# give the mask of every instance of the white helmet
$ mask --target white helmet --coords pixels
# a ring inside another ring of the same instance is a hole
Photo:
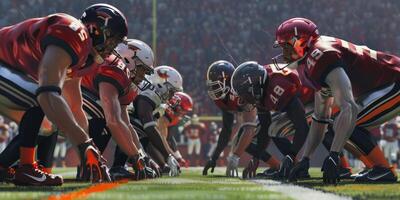
[[[130,72],[130,78],[135,78],[137,71],[139,67],[144,67],[143,70],[145,70],[145,74],[149,74],[153,73],[154,66],[154,55],[152,50],[147,44],[142,41],[134,39],[127,39],[126,42],[120,43],[115,49],[116,55],[123,60]]]
[[[156,93],[160,96],[163,101],[167,101],[168,100],[173,96],[175,92],[182,91],[183,91],[182,83],[183,83],[182,77],[180,73],[175,69],[169,66],[159,66],[155,68],[154,69],[154,74],[151,75],[147,77],[147,78],[155,88]]]

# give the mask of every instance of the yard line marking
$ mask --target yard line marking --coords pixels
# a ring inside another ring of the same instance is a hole
[[[342,196],[337,195],[330,193],[324,192],[317,190],[300,186],[298,185],[282,183],[278,181],[270,180],[251,180],[252,182],[263,185],[266,188],[270,191],[278,192],[297,200],[311,200],[315,199],[332,200],[349,200],[353,198]]]
[[[127,178],[126,180],[122,180],[117,182],[104,183],[100,183],[86,188],[80,189],[80,190],[67,193],[58,195],[52,195],[48,197],[48,200],[67,200],[82,199],[86,199],[90,194],[99,192],[103,192],[117,187],[123,184],[129,183],[128,182]]]

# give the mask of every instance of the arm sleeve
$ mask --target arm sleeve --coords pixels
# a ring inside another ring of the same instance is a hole
[[[168,134],[167,140],[169,145],[170,145],[171,148],[174,152],[178,150],[177,147],[177,143],[175,139],[172,134]]]
[[[257,135],[257,156],[255,157],[261,158],[259,157],[263,154],[262,153],[268,145],[269,138],[268,134],[268,130],[271,123],[271,114],[269,111],[258,109],[258,113],[257,113],[259,121],[260,121],[260,129]]]
[[[154,108],[153,104],[151,104],[147,98],[139,98],[137,104],[136,108],[137,110],[137,114],[143,125],[143,129],[144,129],[151,142],[163,155],[166,159],[169,155],[166,145],[164,143],[162,137],[157,128],[157,123],[153,117],[152,110],[153,112]]]
[[[345,143],[352,133],[355,127],[356,122],[358,113],[358,105],[356,104],[353,96],[351,82],[349,78],[343,68],[336,68],[327,75],[326,82],[329,86],[332,92],[335,104],[340,108],[340,113],[335,119],[333,125],[333,129],[335,134],[333,142],[331,147],[331,151],[339,152],[342,150]]]
[[[219,135],[217,146],[211,158],[216,161],[219,157],[221,153],[227,145],[229,141],[231,136],[233,123],[234,119],[234,114],[227,112],[223,111],[223,123],[221,131]]]
[[[297,154],[300,150],[304,144],[306,140],[308,134],[309,128],[308,124],[306,120],[305,112],[304,107],[299,98],[298,97],[294,97],[290,103],[288,105],[285,110],[288,116],[288,117],[292,122],[294,126],[295,132],[292,145],[291,144],[291,149],[292,157],[296,157]]]

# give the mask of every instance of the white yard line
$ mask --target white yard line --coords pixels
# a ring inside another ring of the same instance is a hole
[[[296,200],[349,200],[352,198],[336,195],[331,193],[327,193],[317,190],[309,188],[298,186],[300,185],[287,184],[272,180],[251,180],[251,181],[262,185],[267,189],[271,191],[278,192],[290,197]]]

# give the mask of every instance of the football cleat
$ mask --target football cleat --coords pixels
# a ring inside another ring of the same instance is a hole
[[[340,167],[339,170],[339,175],[340,179],[352,179],[352,173],[351,168]]]
[[[130,172],[129,170],[122,166],[116,166],[118,167],[113,167],[109,169],[109,173],[112,178],[112,180],[117,181],[115,180],[128,179],[134,179],[134,173]]]
[[[258,178],[271,179],[278,179],[279,177],[279,169],[269,168],[265,170],[261,173],[257,173],[256,177]]]
[[[357,178],[356,177],[364,174],[371,170],[372,169],[366,168],[363,169],[359,172],[355,174],[352,174],[351,177],[353,179]]]
[[[16,169],[15,175],[14,184],[18,186],[61,186],[63,183],[63,178],[60,176],[44,172],[37,167],[37,165],[33,164],[34,165],[29,164],[25,164],[20,166]]]
[[[0,183],[4,182],[7,183],[12,183],[14,181],[15,175],[15,169],[11,167],[7,168],[4,168],[6,169],[2,168],[0,170]]]
[[[377,166],[375,167],[372,168],[372,169],[365,173],[355,177],[355,182],[395,182],[397,181],[397,177],[392,171],[390,168],[386,168]]]

